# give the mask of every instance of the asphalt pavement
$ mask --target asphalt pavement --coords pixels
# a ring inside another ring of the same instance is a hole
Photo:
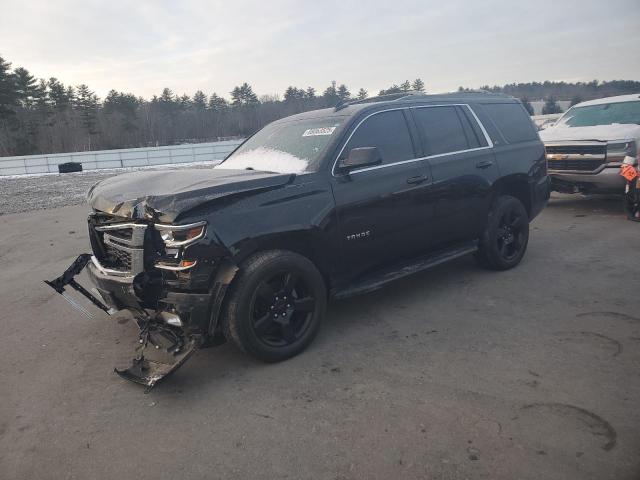
[[[0,478],[13,479],[356,479],[477,479],[638,480],[640,470],[640,224],[625,221],[618,199],[557,195],[532,225],[529,249],[521,265],[508,272],[484,272],[468,257],[395,283],[374,293],[331,304],[321,334],[306,352],[284,363],[265,365],[246,356],[229,344],[200,351],[180,370],[149,393],[113,374],[113,367],[126,365],[136,343],[136,328],[126,316],[83,318],[41,281],[59,275],[78,254],[88,249],[85,221],[88,207],[80,205],[0,215],[0,453]]]

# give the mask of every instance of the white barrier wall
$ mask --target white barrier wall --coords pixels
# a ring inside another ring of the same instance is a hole
[[[84,170],[111,168],[149,166],[155,165],[222,160],[234,149],[240,144],[242,140],[230,140],[217,142],[158,147],[123,149],[26,156],[0,157],[0,176],[42,173],[58,173],[58,164],[70,162],[81,163]]]

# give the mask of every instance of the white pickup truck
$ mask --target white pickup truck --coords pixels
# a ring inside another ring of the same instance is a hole
[[[632,94],[605,98],[583,102],[572,107],[553,125],[539,132],[541,138],[545,145],[549,176],[551,177],[553,190],[568,193],[620,193],[624,192],[625,180],[619,173],[620,167],[625,157],[633,157],[637,160],[640,155],[640,94]]]

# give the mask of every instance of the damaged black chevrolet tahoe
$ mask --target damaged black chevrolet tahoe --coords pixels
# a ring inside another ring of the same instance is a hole
[[[140,347],[131,367],[116,372],[127,378],[150,386],[183,363],[196,348],[229,340],[246,352],[266,362],[282,361],[303,351],[318,332],[328,300],[374,290],[390,281],[467,254],[474,254],[481,265],[494,270],[510,269],[521,261],[528,243],[529,223],[542,209],[550,195],[543,144],[520,101],[509,97],[482,93],[386,96],[292,116],[269,124],[238,147],[224,162],[213,168],[128,173],[101,181],[87,193],[92,212],[88,220],[92,254],[82,254],[62,276],[48,283],[86,313],[87,309],[67,295],[64,286],[71,286],[108,313],[128,309],[140,327]],[[92,294],[73,279],[85,266],[95,287]]]

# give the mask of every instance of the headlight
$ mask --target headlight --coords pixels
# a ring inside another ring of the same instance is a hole
[[[636,157],[636,145],[635,141],[615,141],[607,144],[606,150],[606,154],[608,159],[612,157],[623,159],[625,156]]]
[[[155,229],[159,231],[164,242],[167,247],[179,247],[187,245],[196,241],[204,236],[206,229],[206,221],[183,225],[155,224]]]

